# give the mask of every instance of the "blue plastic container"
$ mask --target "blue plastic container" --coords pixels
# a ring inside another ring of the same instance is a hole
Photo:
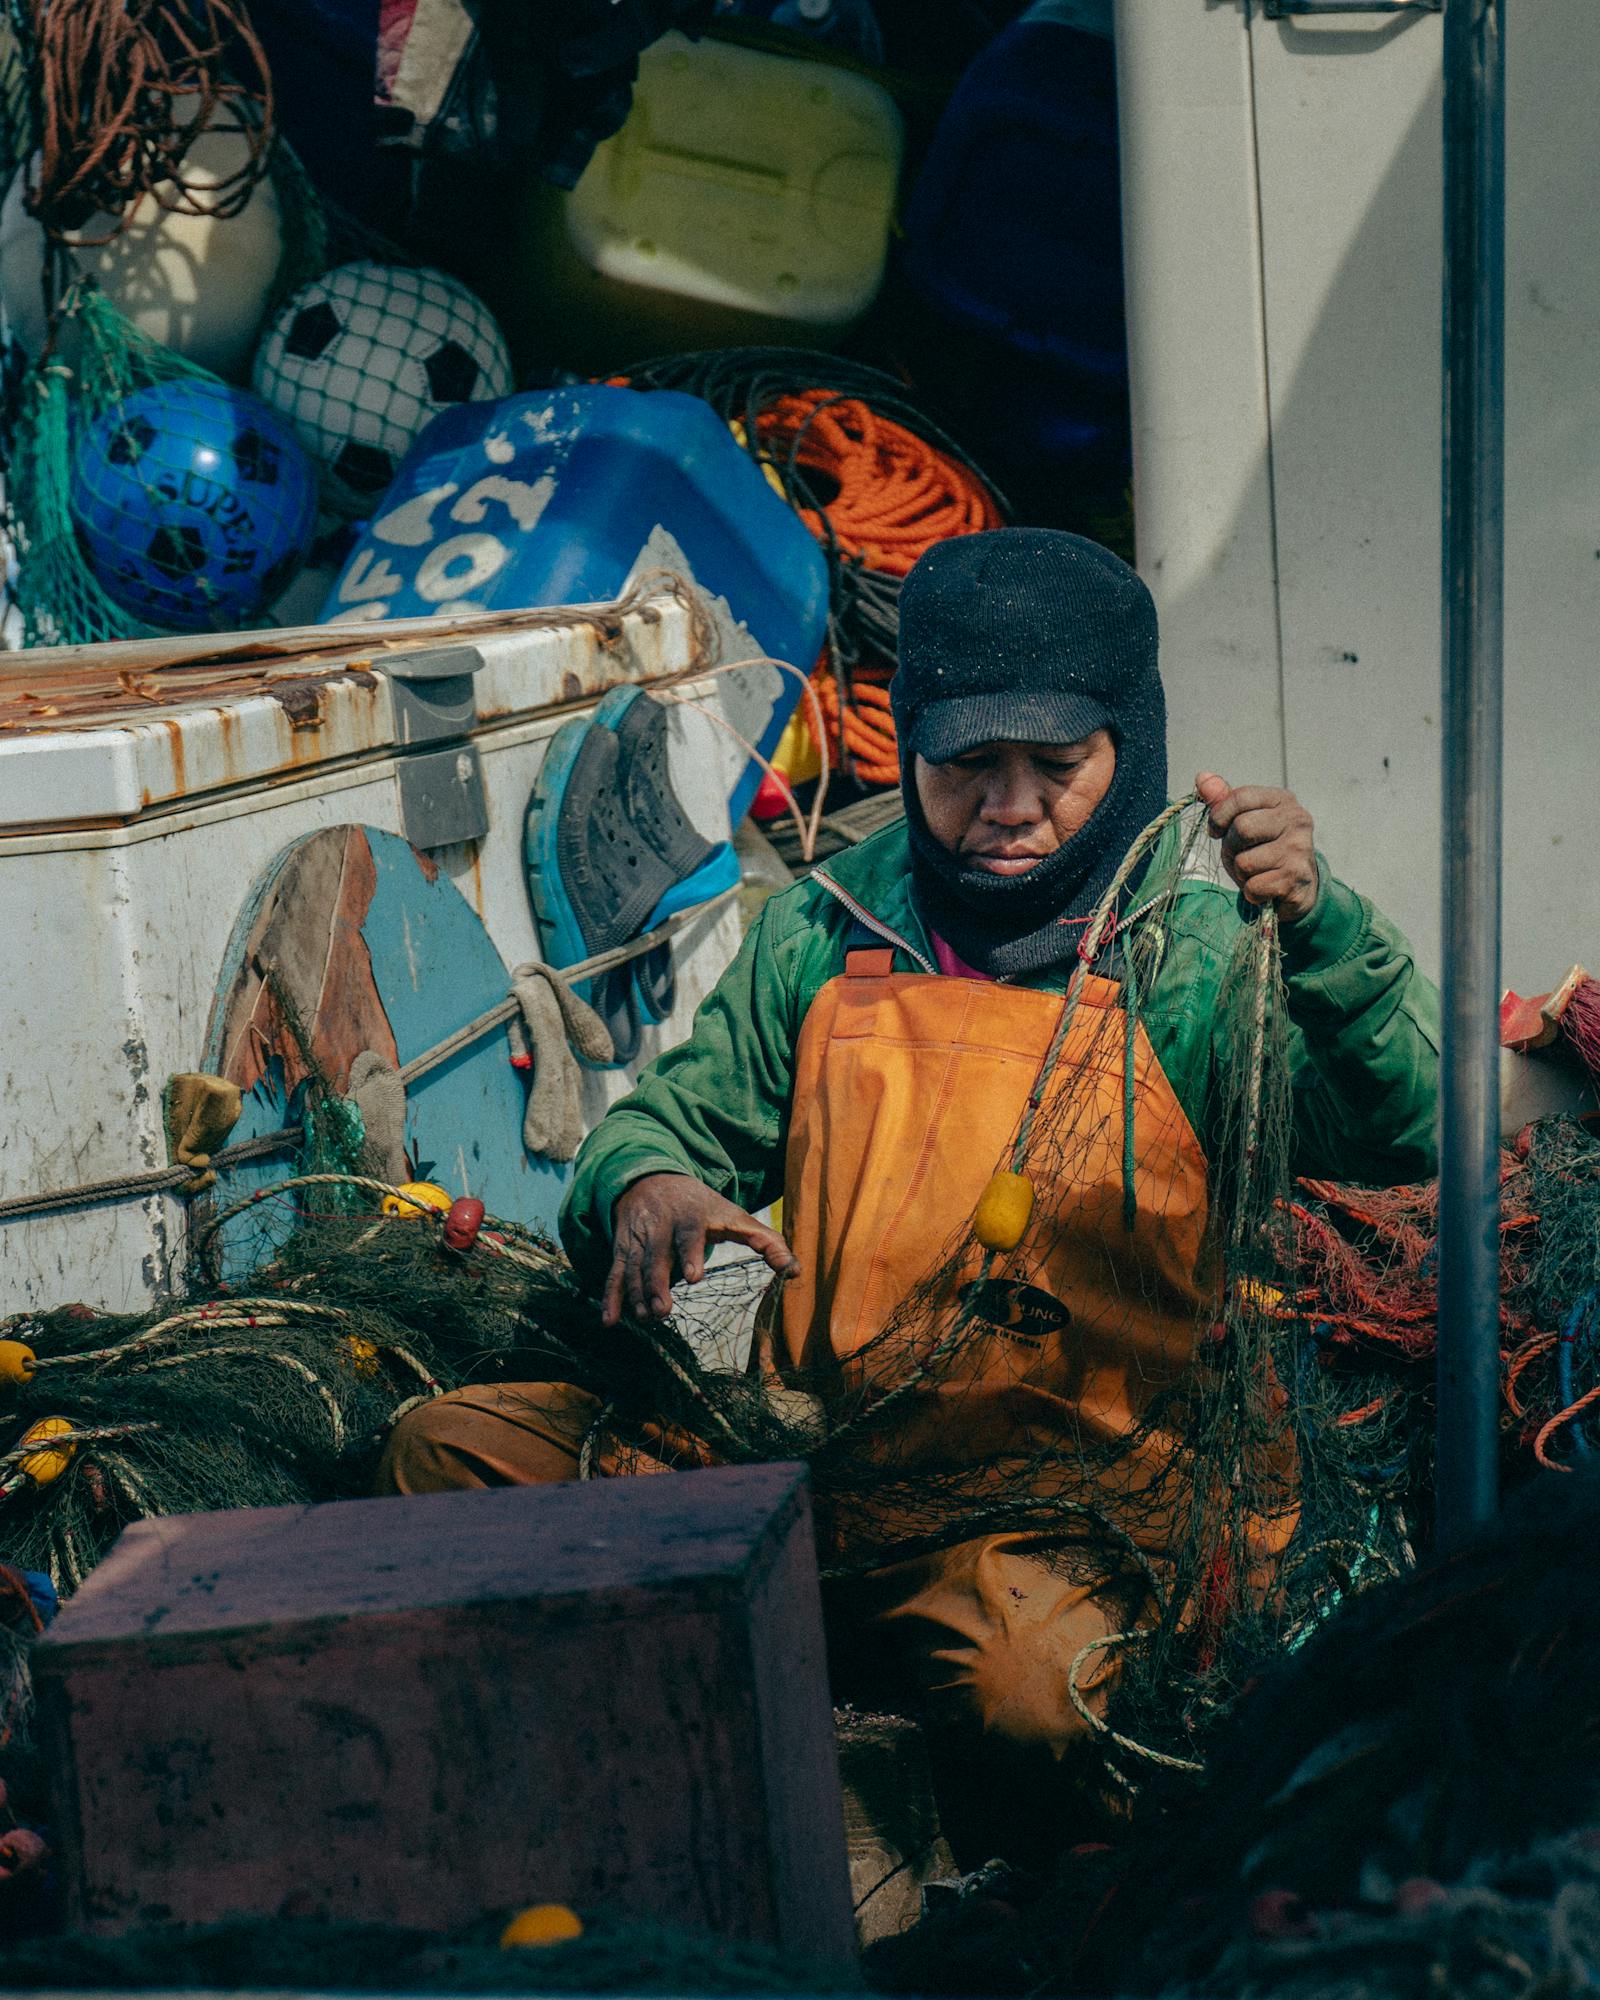
[[[617,597],[655,528],[662,527],[676,540],[702,589],[724,599],[764,652],[809,673],[825,638],[829,578],[820,546],[707,404],[687,395],[581,384],[458,407],[433,420],[404,459],[379,511],[360,537],[322,613],[325,621],[604,601]],[[800,698],[799,680],[774,674],[770,707],[745,734],[768,756]],[[760,781],[760,766],[751,763],[730,798],[730,817],[737,825]]]
[[[912,286],[950,327],[992,348],[996,368],[1019,365],[1012,392],[1031,405],[1040,443],[1091,444],[1101,428],[1118,427],[1127,392],[1114,48],[1110,38],[1083,25],[1096,17],[1080,0],[1045,0],[996,37],[968,68],[942,118],[906,210],[902,269]]]

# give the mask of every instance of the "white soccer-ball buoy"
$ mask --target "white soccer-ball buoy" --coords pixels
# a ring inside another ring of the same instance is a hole
[[[108,243],[73,248],[69,257],[79,273],[89,276],[141,333],[228,380],[246,381],[283,248],[278,194],[269,179],[259,182],[237,216],[169,212],[150,194],[137,201],[127,228]],[[0,206],[0,298],[8,328],[25,352],[35,357],[42,349],[46,328],[41,282],[45,255],[45,232],[24,206],[28,178],[37,172],[37,161],[19,167]],[[235,130],[205,131],[191,143],[182,174],[191,198],[204,205],[207,186],[221,188],[248,163],[247,140]],[[112,227],[113,217],[95,216],[66,240],[102,236]],[[70,332],[64,359],[72,360]]]
[[[338,267],[303,287],[277,312],[260,347],[252,377],[257,394],[291,420],[324,471],[325,499],[351,515],[368,511],[388,487],[405,452],[434,416],[459,403],[497,399],[511,393],[513,369],[504,339],[488,308],[464,285],[440,271],[360,261]]]

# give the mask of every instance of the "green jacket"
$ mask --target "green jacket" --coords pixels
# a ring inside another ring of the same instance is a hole
[[[846,950],[861,939],[862,919],[896,945],[896,970],[936,972],[933,948],[913,903],[909,845],[902,821],[830,861],[766,905],[735,961],[699,1009],[689,1039],[657,1059],[584,1141],[561,1215],[561,1236],[575,1265],[593,1273],[609,1261],[612,1205],[631,1182],[656,1171],[693,1175],[746,1210],[760,1210],[781,1193],[796,1050],[805,1013],[824,983],[843,971]],[[1295,1171],[1376,1185],[1426,1178],[1436,1170],[1439,1009],[1435,988],[1417,971],[1405,939],[1369,902],[1333,878],[1324,861],[1320,899],[1308,916],[1282,932],[1295,1105]],[[1221,985],[1243,923],[1234,894],[1212,881],[1183,881],[1166,922],[1168,938],[1155,979],[1139,1010],[1154,1050],[1203,1146],[1216,1126],[1217,1071],[1223,1052]],[[1026,982],[1045,990],[1062,990],[1069,967]],[[1174,826],[1151,866],[1155,876],[1173,853]]]

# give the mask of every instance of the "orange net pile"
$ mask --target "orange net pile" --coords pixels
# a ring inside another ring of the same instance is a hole
[[[1600,1140],[1573,1120],[1537,1120],[1502,1158],[1500,1341],[1503,1439],[1515,1458],[1525,1452],[1547,1470],[1590,1461],[1600,1445],[1600,1150]],[[1396,1412],[1410,1393],[1428,1394],[1438,1338],[1437,1183],[1390,1189],[1349,1188],[1305,1180],[1293,1208],[1300,1289],[1283,1313],[1305,1320],[1320,1361],[1334,1368],[1383,1357],[1398,1368],[1393,1389],[1348,1419],[1354,1423]]]

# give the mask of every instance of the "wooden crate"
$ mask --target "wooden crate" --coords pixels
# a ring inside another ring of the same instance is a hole
[[[848,1959],[855,1942],[808,1496],[801,1468],[771,1466],[627,1480],[192,1516],[133,1525],[65,1610],[35,1658],[40,1732],[54,1772],[70,1920],[100,1932],[282,1912],[440,1928],[545,1899],[653,1917],[782,1946],[811,1961]]]

